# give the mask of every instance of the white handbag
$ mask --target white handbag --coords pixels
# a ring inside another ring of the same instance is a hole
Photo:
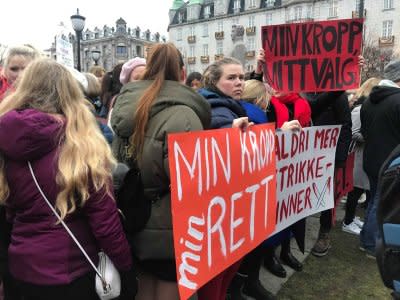
[[[95,271],[97,275],[95,281],[95,285],[96,291],[98,295],[101,300],[106,300],[113,299],[119,297],[121,290],[121,282],[119,273],[112,262],[109,258],[103,251],[99,252],[99,263],[97,268],[93,262],[88,255],[74,235],[65,223],[52,205],[49,201],[40,187],[38,183],[30,162],[28,162],[28,166],[31,173],[33,179],[40,193],[52,211],[66,230],[83,254]]]

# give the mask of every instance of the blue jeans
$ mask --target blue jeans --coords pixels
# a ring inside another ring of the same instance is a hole
[[[371,252],[375,253],[376,241],[379,233],[378,229],[377,218],[377,205],[379,200],[380,194],[379,190],[377,187],[377,180],[373,178],[369,177],[370,184],[371,200],[368,205],[365,215],[364,225],[361,231],[360,236],[360,246]]]

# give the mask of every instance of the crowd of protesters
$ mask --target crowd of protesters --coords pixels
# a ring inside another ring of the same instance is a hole
[[[354,188],[347,196],[345,216],[342,225],[343,231],[360,236],[360,248],[368,257],[375,258],[376,239],[379,235],[375,209],[379,200],[378,177],[380,167],[390,153],[400,142],[400,61],[393,61],[386,66],[382,79],[370,78],[351,94],[346,91],[335,91],[319,93],[284,93],[272,90],[263,77],[266,59],[263,50],[258,53],[256,70],[246,75],[240,61],[227,57],[210,64],[202,74],[197,72],[187,75],[182,55],[172,43],[152,45],[147,58],[134,58],[107,71],[98,66],[86,74],[65,67],[50,59],[40,58],[40,54],[30,45],[11,48],[1,68],[0,85],[0,196],[1,209],[0,262],[3,291],[5,300],[97,299],[94,283],[95,272],[45,202],[30,173],[28,161],[32,166],[44,193],[77,237],[92,260],[98,262],[97,254],[100,248],[110,257],[121,275],[121,299],[166,300],[179,299],[173,241],[167,135],[171,133],[236,127],[244,130],[253,124],[273,122],[278,130],[300,130],[305,126],[342,125],[335,156],[335,171],[345,167],[349,152],[355,153]],[[265,289],[259,279],[261,265],[278,277],[286,277],[284,264],[297,271],[302,271],[303,265],[291,252],[291,237],[295,238],[300,250],[304,252],[306,220],[304,219],[268,239],[242,259],[225,270],[199,289],[197,296],[199,300],[245,299],[250,296],[256,299],[275,299],[274,295]],[[113,193],[112,174],[117,162],[129,163],[134,160],[140,171],[145,197],[152,203],[151,214],[143,230],[128,238],[121,225]],[[326,256],[334,243],[329,237],[334,221],[334,208],[320,213],[320,232],[311,253],[317,257]],[[364,222],[356,214],[357,203],[365,192],[367,202]]]

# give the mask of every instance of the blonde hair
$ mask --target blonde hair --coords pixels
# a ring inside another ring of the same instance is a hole
[[[85,88],[84,93],[87,97],[91,98],[94,98],[100,96],[101,91],[101,87],[100,83],[98,79],[94,74],[90,73],[84,73],[82,74],[86,77],[87,81],[88,84],[86,90]]]
[[[102,78],[106,72],[104,68],[100,66],[95,66],[97,65],[93,66],[89,69],[89,73],[93,74],[96,78]]]
[[[271,96],[267,91],[264,83],[258,80],[249,80],[245,81],[243,93],[241,98],[246,101],[250,102],[264,109],[264,108],[268,106],[270,99]]]
[[[363,96],[366,97],[368,97],[371,92],[373,87],[378,85],[381,80],[382,79],[378,78],[372,77],[365,81],[357,90],[354,96],[355,99],[358,99]]]
[[[202,83],[205,89],[213,89],[215,88],[223,73],[223,66],[233,64],[242,66],[242,63],[238,60],[234,58],[230,57],[227,57],[217,61],[207,67],[203,74],[203,78]]]
[[[36,59],[40,57],[40,52],[32,46],[28,44],[27,45],[12,47],[8,49],[5,61],[4,62],[4,68],[6,68],[14,56],[22,56],[26,58],[28,58],[32,60]]]
[[[4,99],[0,106],[0,117],[11,110],[31,108],[47,113],[61,116],[60,121],[65,118],[65,133],[61,140],[58,161],[58,172],[56,176],[56,182],[60,190],[56,200],[56,206],[62,218],[76,210],[77,206],[83,206],[90,196],[89,189],[97,191],[105,187],[105,192],[110,194],[109,185],[111,178],[111,169],[115,162],[110,148],[100,131],[94,116],[85,103],[83,94],[75,79],[67,69],[53,60],[49,59],[40,59],[33,62],[27,67],[15,92]],[[4,203],[9,195],[9,189],[5,174],[4,163],[4,157],[0,154],[0,203]]]

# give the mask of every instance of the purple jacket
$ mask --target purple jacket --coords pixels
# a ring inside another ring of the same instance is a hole
[[[31,161],[38,182],[48,199],[54,204],[59,190],[56,183],[57,166],[59,146],[64,130],[64,124],[50,115],[33,109],[11,111],[0,118],[0,150],[6,161],[6,175],[10,191],[10,195],[6,202],[8,218],[13,225],[9,250],[9,266],[11,273],[15,278],[29,283],[41,285],[49,285],[66,284],[79,277],[93,270],[77,246],[56,218],[40,194],[32,178],[28,168],[27,161]],[[128,244],[122,229],[114,199],[103,191],[93,192],[83,208],[77,210],[65,219],[66,223],[92,259],[97,264],[97,252],[102,248],[120,271],[128,271],[132,265],[132,261]]]

